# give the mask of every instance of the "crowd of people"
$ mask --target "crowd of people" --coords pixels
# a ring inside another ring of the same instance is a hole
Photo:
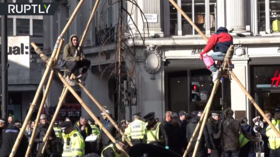
[[[168,151],[168,156],[182,156],[185,152],[189,144],[190,146],[187,155],[191,157],[193,156],[195,145],[198,140],[198,135],[192,139],[195,129],[199,122],[203,111],[193,112],[189,115],[184,111],[177,112],[167,111],[162,122],[156,117],[154,112],[149,113],[142,118],[141,113],[134,113],[132,123],[124,119],[117,123],[119,128],[124,132],[125,136],[122,136],[104,113],[101,113],[103,125],[108,131],[118,142],[123,149],[130,154],[134,147],[137,147],[137,151],[134,151],[134,155],[138,153],[140,157],[166,156]],[[233,119],[234,111],[230,109],[226,109],[222,114],[218,113],[211,113],[204,128],[203,133],[200,139],[196,155],[198,157],[256,157],[256,152],[263,152],[265,157],[275,157],[280,155],[280,139],[263,118],[259,116],[252,119],[253,125],[249,126],[246,116],[240,120]],[[116,157],[121,156],[122,152],[110,139],[99,126],[95,121],[82,117],[77,121],[73,122],[68,118],[63,121],[56,121],[48,138],[44,141],[49,125],[46,115],[42,114],[35,135],[34,142],[31,149],[30,157],[69,157],[67,156],[76,157]],[[8,157],[10,154],[21,128],[21,122],[13,119],[13,117],[9,117],[7,121],[1,119],[0,122],[1,135],[0,142],[1,147],[0,152],[0,157]],[[24,156],[34,128],[35,122],[29,122],[25,130],[25,133],[16,152],[16,157]],[[276,108],[273,119],[272,113],[266,112],[265,115],[279,131],[280,129],[280,109]],[[126,140],[127,138],[134,146],[130,148]],[[157,152],[153,149],[158,149],[159,147],[167,152],[161,151]],[[91,136],[96,138],[90,141],[86,139]],[[108,116],[112,116],[109,110],[106,110]],[[41,152],[46,142],[45,152]]]

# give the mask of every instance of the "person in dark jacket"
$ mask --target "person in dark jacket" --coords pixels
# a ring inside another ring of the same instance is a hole
[[[254,150],[255,143],[253,142],[249,142],[243,146],[240,150],[241,157],[253,157],[257,156],[255,154],[255,148]],[[248,120],[246,117],[242,119],[240,123],[243,130],[247,132],[249,134],[254,137],[256,137],[256,135],[253,129],[249,124],[248,126]]]
[[[74,34],[70,36],[69,43],[65,45],[63,53],[63,58],[66,62],[66,67],[67,67],[69,71],[66,75],[66,81],[70,84],[68,85],[74,86],[75,84],[70,78],[71,74],[75,72],[77,70],[81,68],[83,68],[81,74],[78,76],[76,77],[78,78],[82,77],[87,71],[91,63],[89,60],[85,59],[82,48],[80,46],[80,51],[78,51],[79,44],[79,40],[77,35]]]
[[[80,120],[75,123],[74,126],[75,129],[80,132],[80,133],[83,137],[85,141],[86,137],[91,135],[92,134],[92,130],[90,125],[87,123],[87,119],[84,117],[80,117]],[[85,142],[85,154],[88,154],[93,152],[95,150],[92,150],[91,146],[93,145],[89,142]]]
[[[7,128],[7,129],[4,130],[3,135],[3,141],[2,146],[0,150],[0,157],[9,157],[9,156],[16,141],[19,133],[20,131],[18,127],[17,127],[13,124],[9,124]],[[14,157],[23,157],[25,155],[28,145],[28,138],[26,136],[22,136],[22,138],[19,146]]]
[[[212,58],[213,60],[218,61],[223,61],[227,51],[230,46],[231,45],[233,44],[233,40],[232,36],[228,33],[228,30],[224,27],[220,27],[215,34],[214,34],[210,37],[206,46],[200,54],[200,59],[203,60],[203,57],[208,56]],[[213,62],[213,64],[209,66],[206,68],[212,72],[213,79],[211,80],[214,82],[218,77],[218,69],[215,64],[215,62]],[[214,51],[211,51],[212,50]]]
[[[198,136],[198,135],[194,137],[193,141],[190,141],[191,138],[194,133],[194,131],[199,121],[200,117],[199,116],[195,116],[197,117],[192,118],[190,123],[188,123],[186,130],[186,134],[187,142],[192,145],[191,146],[188,153],[188,157],[192,157],[193,156],[193,152],[195,147]],[[203,135],[201,137],[198,148],[197,152],[196,157],[203,157],[207,156],[207,150],[209,151],[211,150],[211,146],[209,136],[207,131],[207,127],[205,127],[203,131]],[[206,148],[205,146],[206,143]]]
[[[234,157],[239,157],[240,155],[240,148],[239,137],[239,133],[243,134],[247,139],[254,142],[258,142],[260,140],[256,138],[255,138],[249,134],[244,130],[243,130],[241,126],[240,121],[234,119],[233,117],[234,111],[229,108],[224,111],[225,119],[222,123],[219,124],[219,129],[218,133],[214,133],[214,138],[216,139],[220,138],[222,139],[222,143],[224,150],[224,156],[226,157],[230,157],[231,155]]]
[[[212,118],[211,116],[208,120],[208,123],[206,124],[210,140],[212,147],[211,154],[210,152],[210,157],[220,157],[222,153],[221,142],[220,138],[218,139],[214,139],[213,133],[218,133],[219,125],[219,114],[217,113],[212,113]]]
[[[180,151],[182,150],[181,143],[180,134],[180,130],[178,122],[178,114],[174,112],[173,112],[171,116],[171,120],[172,119],[170,123],[166,123],[166,125],[164,127],[166,131],[168,139],[169,145],[169,149],[173,151],[178,154],[179,154],[183,153]]]
[[[35,133],[34,142],[37,143],[37,150],[39,154],[44,145],[43,140],[46,134],[49,127],[49,123],[46,122],[46,118],[47,118],[45,114],[42,114],[40,117],[40,122],[37,129]],[[47,142],[47,146],[46,148],[43,156],[46,157],[50,156],[52,154],[56,154],[56,144],[55,146],[56,140],[56,136],[54,130],[52,129],[49,137]]]
[[[263,129],[262,127],[260,131],[262,138],[262,139],[264,143],[264,149],[265,157],[269,157],[270,151],[269,147],[267,146],[269,145],[268,138],[266,134],[266,129],[269,125],[268,126],[267,120],[266,122],[264,118],[263,120]],[[264,114],[266,115],[266,116],[271,122],[272,118],[272,114],[268,112]]]
[[[179,123],[179,136],[181,148],[181,154],[182,156],[187,146],[186,131],[186,127],[188,123],[187,123],[186,119],[188,116],[188,114],[184,111],[180,111],[179,114],[178,125]]]
[[[97,150],[102,150],[110,144],[111,144],[111,140],[109,138],[103,131],[102,129],[100,132],[100,136],[97,146],[98,147]],[[101,112],[102,117],[103,115],[104,124],[105,122],[104,126],[110,134],[114,137],[117,135],[117,131],[113,124],[110,121],[103,112],[102,114]],[[106,110],[106,112],[111,118],[112,116],[112,115],[109,110]]]
[[[172,118],[171,115],[172,117],[172,111],[166,111],[165,116],[165,118],[163,122],[162,123],[163,126],[166,124],[171,122]]]

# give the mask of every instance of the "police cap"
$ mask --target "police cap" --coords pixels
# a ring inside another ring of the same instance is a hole
[[[141,112],[137,112],[139,113],[134,113],[133,116],[141,116]]]
[[[145,120],[151,120],[155,118],[155,112],[151,112],[149,113],[143,117]]]
[[[66,122],[62,122],[59,126],[60,126],[62,130],[64,130],[68,128],[72,127],[72,122],[70,121],[64,121]]]

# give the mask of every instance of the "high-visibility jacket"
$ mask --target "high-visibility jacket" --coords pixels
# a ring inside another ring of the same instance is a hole
[[[62,138],[62,131],[60,127],[53,127],[55,134],[57,138]]]
[[[73,130],[71,133],[67,134],[62,133],[63,141],[63,150],[62,157],[84,157],[85,145],[85,144],[84,140],[82,136],[77,130]]]
[[[89,130],[89,129],[86,125],[85,129],[86,135],[89,136],[90,135]],[[80,126],[80,122],[78,120],[77,125],[78,126]]]
[[[100,132],[99,128],[95,125],[90,125],[92,130],[92,134],[97,136],[97,138],[99,138]]]
[[[126,131],[127,136],[133,140],[139,140],[144,139],[145,135],[145,122],[144,122],[140,120],[137,119],[135,120],[131,123],[128,126],[126,130],[127,132]]]
[[[118,153],[115,148],[113,144],[111,144],[109,145],[102,150],[101,157],[107,157],[103,155],[105,154],[103,154],[105,150],[108,150],[106,149],[111,148],[113,150],[115,157],[121,157],[121,154]]]
[[[266,134],[268,138],[269,144],[269,148],[273,150],[275,150],[279,148],[280,146],[280,139],[274,131],[269,125],[266,129]],[[271,121],[272,123],[278,131],[279,133],[280,129],[280,120],[276,120],[274,119]]]
[[[130,139],[129,128],[127,128],[129,127],[125,128],[124,134],[129,141],[132,141]],[[125,142],[126,141],[125,137],[122,137],[122,142]]]
[[[243,134],[239,132],[239,140],[240,148],[241,148],[246,145],[249,141]]]
[[[149,144],[151,142],[156,142],[154,141],[159,142],[164,142],[160,139],[159,135],[160,129],[159,125],[160,127],[161,123],[159,121],[157,124],[156,123],[154,127],[155,127],[152,131],[151,129],[147,130],[146,131],[147,144]]]

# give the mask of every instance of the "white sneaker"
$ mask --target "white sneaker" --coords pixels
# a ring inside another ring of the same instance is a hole
[[[215,71],[217,72],[212,72],[212,80],[214,84],[215,82],[219,77],[220,73],[219,74],[219,70]]]
[[[67,78],[65,78],[65,79],[70,86],[75,86],[75,82]]]

